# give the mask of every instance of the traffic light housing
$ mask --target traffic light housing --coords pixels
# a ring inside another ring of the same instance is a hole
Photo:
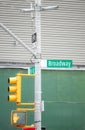
[[[27,112],[23,110],[12,110],[11,113],[11,125],[18,127],[24,127],[27,123]]]
[[[8,92],[12,93],[12,94],[8,96],[8,101],[13,102],[20,103],[21,101],[21,75],[19,74],[17,74],[16,77],[12,77],[8,78],[8,83],[11,85],[13,85],[8,87]]]

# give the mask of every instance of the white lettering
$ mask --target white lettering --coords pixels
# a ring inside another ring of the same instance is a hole
[[[64,60],[49,60],[48,63],[48,67],[53,67],[66,68],[70,68],[72,63],[71,62],[67,60],[68,61]]]

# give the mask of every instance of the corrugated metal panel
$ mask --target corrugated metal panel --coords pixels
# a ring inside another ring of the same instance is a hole
[[[85,1],[73,0],[68,0],[61,2],[54,0],[56,1],[50,1],[50,0],[48,1],[49,5],[59,5],[59,9],[54,11],[44,12],[46,13],[42,14],[42,48],[44,56],[44,59],[48,54],[48,58],[57,59],[72,59],[74,64],[76,64],[85,65]],[[47,4],[47,1],[44,0],[44,5]]]
[[[29,3],[25,1],[24,2],[19,0],[15,1],[17,0],[3,0],[5,1],[0,1],[0,22],[2,23],[8,28],[17,36],[22,40],[28,45],[31,46],[31,41],[32,27],[31,18],[29,14],[26,15],[21,12],[20,9],[22,9],[26,7],[27,8],[29,8],[30,4],[29,6],[30,0]],[[2,62],[6,61],[4,62],[28,62],[28,60],[29,60],[31,56],[29,52],[25,49],[20,44],[16,43],[14,39],[9,35],[1,28],[0,29],[0,61]],[[14,45],[18,44],[17,45],[17,46]]]
[[[72,59],[74,64],[81,65],[85,65],[85,1],[81,0],[66,0],[62,1],[52,0],[42,0],[42,5],[45,6],[55,5],[59,5],[59,9],[57,10],[45,11],[41,13],[41,20],[42,20],[41,25],[42,33],[41,31],[42,37],[42,58],[45,59]],[[16,35],[22,39],[25,43],[31,47],[32,46],[31,41],[31,35],[34,31],[33,22],[32,22],[30,14],[26,13],[26,14],[21,13],[20,10],[22,8],[30,8],[30,2],[35,2],[32,0],[28,0],[30,1],[25,0],[24,1],[20,0],[4,0],[0,0],[0,21],[13,31]],[[0,29],[0,62],[26,62],[24,63],[30,62],[31,54],[19,44],[15,47],[15,42],[12,37],[10,37],[6,32],[5,33],[1,27]]]

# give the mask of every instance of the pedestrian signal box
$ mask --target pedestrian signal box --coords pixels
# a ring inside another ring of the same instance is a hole
[[[17,77],[12,77],[8,78],[8,82],[11,86],[8,87],[8,91],[12,94],[8,96],[8,101],[19,103],[21,102],[21,77],[18,73],[16,76]]]
[[[18,127],[24,127],[26,125],[27,119],[27,115],[26,111],[13,110],[11,113],[11,125]]]

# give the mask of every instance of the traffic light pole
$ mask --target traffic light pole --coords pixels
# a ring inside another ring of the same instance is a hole
[[[41,0],[35,0],[35,31],[37,35],[37,39],[36,43],[37,41],[36,46],[37,44],[36,48],[37,47],[36,53],[35,66],[35,75],[36,73],[35,80],[35,104],[36,102],[35,108],[35,112],[34,119],[36,130],[41,130],[41,117],[42,107],[41,103],[42,105],[41,101],[42,103],[41,98],[41,64],[40,66],[41,62],[41,11],[50,10],[57,9],[58,7],[59,6],[54,6],[42,7],[41,4]]]
[[[34,12],[35,16],[34,15],[35,20],[34,18],[35,22],[34,20],[35,24],[35,29],[36,37],[33,41],[37,43],[35,43],[36,47],[35,45],[35,52],[36,50],[35,55],[34,57],[36,58],[34,59],[35,65],[35,83],[34,94],[35,106],[34,121],[36,129],[37,130],[41,130],[41,114],[42,110],[41,101],[41,64],[40,66],[41,60],[41,15],[40,11],[42,10],[41,7],[41,0],[35,0],[35,4],[33,9],[32,7],[29,9],[23,9],[23,12],[32,12],[30,13]]]
[[[41,111],[42,113],[41,106],[41,68],[40,64],[41,60],[41,17],[40,10],[41,4],[41,0],[35,0],[35,31],[37,35],[37,42],[36,40],[37,44],[36,42],[37,48],[36,47],[37,51],[36,54],[37,54],[36,58],[38,59],[35,59],[35,75],[36,73],[35,80],[35,94],[34,92],[35,98],[35,104],[36,102],[35,108],[34,119],[36,130],[41,130]]]

